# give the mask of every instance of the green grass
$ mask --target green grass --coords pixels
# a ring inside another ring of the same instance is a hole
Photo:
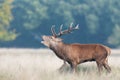
[[[65,71],[61,73],[59,73],[57,69],[61,66],[63,62],[58,58],[54,55],[54,53],[49,50],[35,49],[36,50],[26,49],[0,49],[0,80],[120,80],[120,66],[116,65],[118,66],[115,65],[110,62],[110,65],[112,69],[112,72],[110,73],[108,73],[104,70],[101,75],[98,74],[98,70],[96,64],[94,63],[90,63],[80,64],[78,67],[78,72],[75,74],[70,73],[69,70],[69,66],[65,67]],[[113,62],[115,58],[110,57]],[[115,64],[119,64],[119,62],[120,61],[117,61],[118,63]]]

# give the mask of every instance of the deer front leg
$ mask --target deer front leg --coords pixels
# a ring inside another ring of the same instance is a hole
[[[75,63],[71,63],[70,65],[71,67],[71,71],[72,73],[76,73],[77,71],[77,64]]]
[[[65,59],[63,64],[59,69],[60,72],[63,72],[66,65],[67,65]]]

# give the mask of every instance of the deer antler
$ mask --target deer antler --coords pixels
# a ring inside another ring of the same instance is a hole
[[[54,24],[51,28],[52,35],[55,37],[57,37],[57,35],[54,29],[55,25]]]
[[[54,37],[59,37],[63,35],[64,34],[70,33],[74,30],[75,30],[79,29],[79,25],[78,25],[74,27],[73,28],[73,23],[71,23],[69,27],[67,27],[69,28],[63,31],[62,32],[63,23],[60,27],[60,31],[57,35],[54,29],[55,26],[53,26],[51,27],[51,31]]]

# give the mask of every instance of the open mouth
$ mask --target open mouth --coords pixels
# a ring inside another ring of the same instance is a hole
[[[42,39],[41,43],[44,44],[45,42],[46,41]]]
[[[41,43],[44,43],[44,40],[42,35],[42,38]]]
[[[42,40],[41,43],[45,43],[47,40],[46,36],[42,36]]]
[[[45,42],[46,41],[42,40],[41,43],[44,44]]]
[[[41,43],[44,43],[44,41],[41,41]]]

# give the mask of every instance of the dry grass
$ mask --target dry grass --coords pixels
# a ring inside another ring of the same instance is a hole
[[[0,80],[120,80],[120,75],[119,77],[120,71],[120,57],[119,53],[120,51],[112,50],[112,56],[110,56],[109,61],[111,67],[112,65],[112,73],[108,74],[105,72],[103,72],[101,76],[97,74],[97,68],[95,63],[94,62],[90,63],[87,63],[79,65],[78,70],[78,74],[71,74],[67,71],[63,72],[64,73],[59,73],[57,70],[62,64],[63,63],[62,60],[61,60],[55,56],[55,55],[52,51],[45,49],[7,49],[3,48],[5,49],[0,49]],[[67,70],[70,68],[68,67],[64,68]]]

